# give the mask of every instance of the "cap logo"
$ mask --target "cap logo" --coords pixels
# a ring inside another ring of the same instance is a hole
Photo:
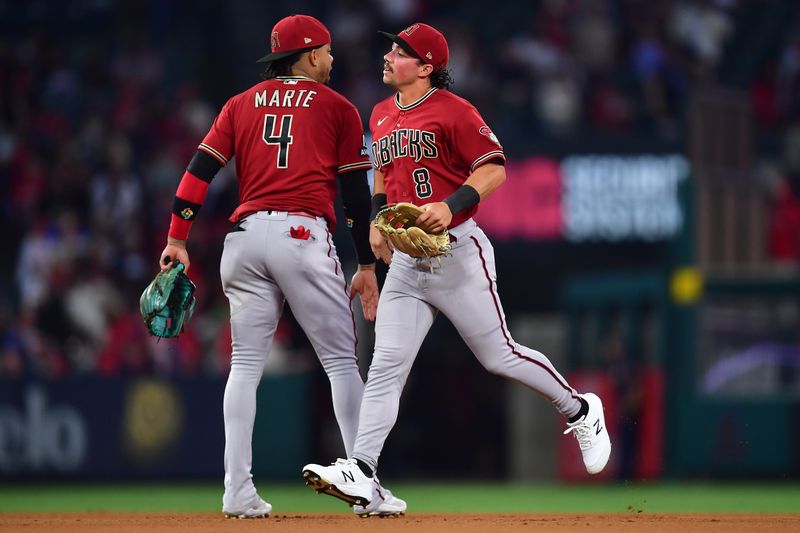
[[[280,47],[280,43],[277,30],[271,34],[271,46],[273,50],[279,49]]]
[[[304,43],[307,44],[311,42],[312,40],[311,38],[305,37],[304,38]]]
[[[425,57],[430,60],[433,60],[433,56],[432,56],[431,52],[427,52],[426,56]]]
[[[419,28],[419,25],[420,24],[416,23],[403,30],[403,33],[405,33],[410,36],[412,34]]]

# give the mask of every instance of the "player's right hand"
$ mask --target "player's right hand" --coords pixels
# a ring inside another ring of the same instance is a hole
[[[190,266],[190,262],[187,250],[186,249],[186,241],[171,238],[168,238],[168,243],[161,254],[159,262],[160,269],[163,271],[170,269],[178,263],[182,263],[184,266],[184,272],[188,271]]]
[[[369,321],[374,321],[375,319],[379,295],[379,291],[375,271],[375,263],[368,265],[359,265],[357,271],[352,278],[349,296],[351,301],[357,293],[360,296],[364,318]]]
[[[375,226],[374,221],[370,226],[370,233],[369,240],[371,248],[375,256],[387,264],[391,264],[393,250],[390,244]]]
[[[434,202],[420,206],[424,211],[417,219],[416,223],[420,228],[429,233],[439,233],[448,227],[452,220],[453,216],[447,203],[443,202]]]

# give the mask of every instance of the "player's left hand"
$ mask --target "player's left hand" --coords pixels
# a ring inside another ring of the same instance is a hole
[[[357,271],[352,278],[349,296],[351,301],[357,293],[360,296],[364,317],[367,321],[374,321],[376,314],[379,293],[375,271],[375,263],[368,265],[359,265]]]
[[[417,218],[416,225],[428,233],[438,233],[447,228],[452,220],[453,216],[448,205],[443,202],[435,202],[420,206],[425,212]]]

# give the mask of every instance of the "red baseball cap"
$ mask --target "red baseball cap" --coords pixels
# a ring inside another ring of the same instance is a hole
[[[409,53],[424,62],[433,65],[435,69],[447,67],[449,59],[449,49],[445,38],[442,33],[431,26],[423,23],[415,23],[396,35],[386,32],[378,33],[388,38]]]
[[[266,63],[289,56],[296,53],[310,50],[331,43],[331,36],[324,24],[314,17],[296,14],[281,19],[273,28],[271,34],[271,53],[259,59],[257,63]]]

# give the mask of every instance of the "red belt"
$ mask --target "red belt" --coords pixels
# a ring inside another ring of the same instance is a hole
[[[316,219],[318,216],[305,211],[296,211],[274,210],[259,210],[271,215],[277,213],[281,212],[285,212],[289,215],[293,215],[306,217]],[[238,220],[235,224],[237,224],[257,211],[254,211],[243,214]]]
[[[302,216],[314,219],[318,218],[314,215],[304,211],[291,211],[287,213],[290,215]]]
[[[302,216],[314,219],[318,218],[317,217],[316,215],[303,211],[288,211],[287,214],[290,215]],[[283,211],[281,210],[263,210],[269,214],[272,214],[277,213]]]

